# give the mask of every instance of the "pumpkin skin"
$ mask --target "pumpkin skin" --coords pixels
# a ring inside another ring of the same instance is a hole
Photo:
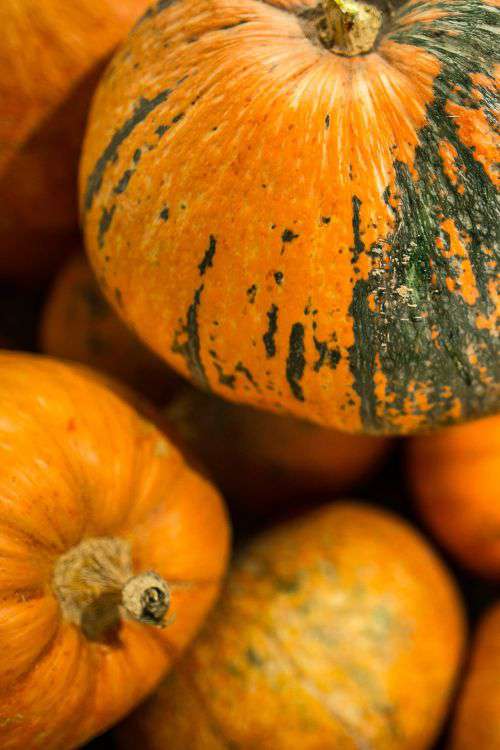
[[[220,601],[194,645],[154,696],[122,726],[119,747],[149,750],[220,750],[234,745],[242,750],[344,750],[367,747],[377,750],[418,750],[430,747],[447,706],[463,643],[462,611],[453,584],[428,547],[409,527],[384,512],[357,504],[340,503],[280,526],[257,538],[237,560]]]
[[[79,155],[90,99],[104,65],[114,48],[148,4],[147,0],[77,0],[69,4],[62,0],[17,0],[0,4],[0,17],[3,39],[0,55],[0,95],[2,113],[0,127],[0,277],[32,281],[48,275],[68,246],[68,239],[77,228],[78,219],[76,182]]]
[[[85,141],[81,172],[81,210],[89,255],[111,301],[119,292],[124,316],[157,352],[192,381],[229,399],[288,413],[347,431],[407,433],[491,413],[498,408],[498,350],[495,332],[497,261],[494,167],[494,66],[498,51],[491,30],[498,22],[497,3],[490,0],[426,0],[397,3],[371,53],[350,58],[323,49],[307,25],[314,3],[186,0],[156,2],[115,57],[96,94]]]
[[[226,562],[229,534],[224,509],[216,489],[188,466],[174,444],[101,383],[90,371],[41,357],[2,352],[0,356],[1,463],[0,488],[0,744],[3,750],[30,748],[57,750],[78,746],[122,717],[153,688],[170,664],[194,634],[215,597]],[[130,543],[134,572],[153,570],[170,580],[172,611],[176,619],[161,630],[124,618],[117,630],[98,638],[88,638],[84,629],[65,618],[56,586],[55,571],[63,556],[84,540],[108,538]]]
[[[102,295],[96,280],[84,256],[79,254],[72,257],[61,270],[47,299],[40,324],[40,347],[43,352],[56,357],[77,361],[88,365],[118,379],[157,403],[164,403],[175,387],[177,378],[156,355],[146,348],[115,313]]]
[[[294,418],[280,416],[233,404],[188,386],[177,391],[164,412],[169,424],[177,430],[184,443],[205,465],[237,516],[246,515],[251,519],[269,516],[294,504],[301,504],[313,494],[327,493],[331,496],[351,488],[365,478],[381,462],[388,451],[390,443],[389,439],[342,433]]]
[[[465,566],[482,575],[500,580],[500,510],[499,499],[500,477],[500,417],[492,417],[469,424],[450,428],[431,435],[415,438],[409,445],[409,471],[418,508],[424,520],[436,536]]]
[[[459,701],[449,750],[471,750],[475,748],[482,750],[496,750],[500,745],[500,686],[498,677],[500,672],[500,603],[496,603],[484,616],[479,626],[466,679]]]

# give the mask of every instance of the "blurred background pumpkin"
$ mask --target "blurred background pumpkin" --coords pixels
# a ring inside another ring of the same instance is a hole
[[[449,750],[497,750],[500,745],[500,604],[498,601],[483,617],[479,625],[459,701]]]
[[[47,296],[40,323],[39,344],[42,351],[52,356],[84,363],[125,383],[145,396],[150,400],[161,404],[167,401],[174,389],[179,387],[179,378],[152,352],[144,345],[108,304],[84,255],[80,252],[72,256],[63,266]]]
[[[114,48],[148,4],[148,0],[75,0],[69,3],[64,0],[9,0],[0,4],[0,25],[3,31],[0,52],[0,278],[33,283],[47,277],[70,246],[78,228],[76,183],[79,155],[90,100],[98,80]]]
[[[387,750],[428,750],[444,719],[458,672],[464,641],[463,614],[460,600],[448,574],[420,536],[395,517],[361,504],[338,503],[305,515],[255,538],[236,560],[219,603],[193,647],[151,699],[126,721],[118,734],[118,746],[127,749],[141,747],[150,750],[203,750],[235,747],[245,750],[309,750],[372,747]]]
[[[385,438],[346,434],[291,417],[275,415],[229,402],[186,385],[178,389],[163,412],[168,424],[177,431],[186,446],[202,461],[227,499],[233,516],[250,528],[274,517],[311,504],[323,497],[338,495],[347,490],[355,491],[377,470],[381,470],[390,451],[391,441]]]
[[[500,581],[500,415],[468,424],[451,428],[410,440],[408,468],[418,507],[424,521],[440,541],[461,563],[477,573]]]

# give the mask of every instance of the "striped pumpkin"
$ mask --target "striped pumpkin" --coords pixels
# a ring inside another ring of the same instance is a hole
[[[496,327],[498,262],[495,159],[495,28],[499,27],[498,0],[415,0],[368,5],[345,0],[256,2],[252,0],[160,0],[146,13],[111,64],[98,90],[86,137],[81,174],[81,206],[89,255],[110,299],[156,351],[191,380],[230,399],[305,418],[348,431],[407,433],[492,413],[498,408]]]

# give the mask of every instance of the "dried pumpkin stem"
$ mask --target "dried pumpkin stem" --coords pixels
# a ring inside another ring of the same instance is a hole
[[[324,11],[325,25],[321,33],[324,44],[336,52],[348,56],[353,56],[369,52],[373,47],[382,24],[382,13],[372,5],[358,0],[322,0],[322,6]]]
[[[59,601],[63,614],[67,620],[79,626],[87,637],[94,640],[102,637],[118,625],[123,616],[153,626],[162,627],[170,605],[170,591],[167,583],[156,572],[145,572],[134,576],[130,544],[122,539],[101,537],[86,539],[60,557],[55,564],[53,579],[53,589]]]

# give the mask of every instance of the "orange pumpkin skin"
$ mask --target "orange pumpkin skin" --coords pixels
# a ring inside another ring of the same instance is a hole
[[[410,443],[409,469],[418,507],[425,521],[436,536],[463,564],[482,575],[500,579],[500,417],[492,417],[471,424],[454,427],[429,435],[416,438]]]
[[[77,227],[77,205],[76,188],[78,159],[90,98],[104,64],[116,45],[148,4],[147,0],[78,0],[69,4],[62,0],[17,0],[0,4],[0,25],[3,30],[3,40],[0,52],[0,96],[2,115],[0,122],[0,277],[34,280],[48,274],[68,245],[68,237]]]
[[[127,384],[153,401],[164,403],[174,388],[177,378],[157,356],[146,348],[114,312],[102,295],[91,269],[83,255],[74,255],[61,270],[50,293],[43,312],[40,328],[40,348],[46,354],[83,363],[108,374]]]
[[[499,682],[500,666],[500,606],[498,602],[489,610],[480,623],[472,653],[471,661],[459,701],[449,750],[497,750],[500,746],[500,686]]]
[[[418,0],[390,3],[395,8],[371,53],[348,58],[323,48],[311,26],[316,0],[261,2],[210,0],[159,0],[135,29],[111,64],[95,98],[86,137],[81,170],[81,208],[88,252],[111,300],[119,290],[125,316],[158,353],[194,382],[227,398],[291,414],[348,431],[405,433],[488,414],[499,408],[498,389],[494,387],[498,350],[495,332],[497,261],[494,111],[494,63],[497,53],[491,31],[499,19],[493,0]]]
[[[136,712],[119,733],[120,747],[150,750],[220,750],[234,745],[242,750],[334,750],[368,747],[379,750],[417,750],[430,748],[447,706],[464,639],[462,611],[453,584],[428,547],[411,529],[388,514],[356,504],[343,503],[327,507],[270,531],[256,539],[237,560],[220,601],[194,645],[148,703]]]
[[[313,493],[327,493],[334,495],[359,483],[381,462],[388,451],[390,443],[388,439],[342,433],[289,417],[280,416],[234,404],[187,386],[176,393],[164,412],[169,424],[176,428],[185,443],[210,471],[217,485],[234,509],[252,516],[270,515],[273,510],[286,508],[293,501],[302,502]]]
[[[150,691],[196,631],[217,592],[226,561],[228,544],[227,520],[218,493],[206,480],[191,470],[170,440],[110,391],[88,371],[42,357],[0,352],[0,651],[0,745],[3,750],[31,749],[60,750],[80,745],[122,717]],[[97,638],[88,638],[84,629],[65,618],[54,577],[62,556],[85,540],[111,537],[121,544],[129,543],[134,573],[153,570],[170,581],[173,620],[163,631],[123,618],[118,629]]]

